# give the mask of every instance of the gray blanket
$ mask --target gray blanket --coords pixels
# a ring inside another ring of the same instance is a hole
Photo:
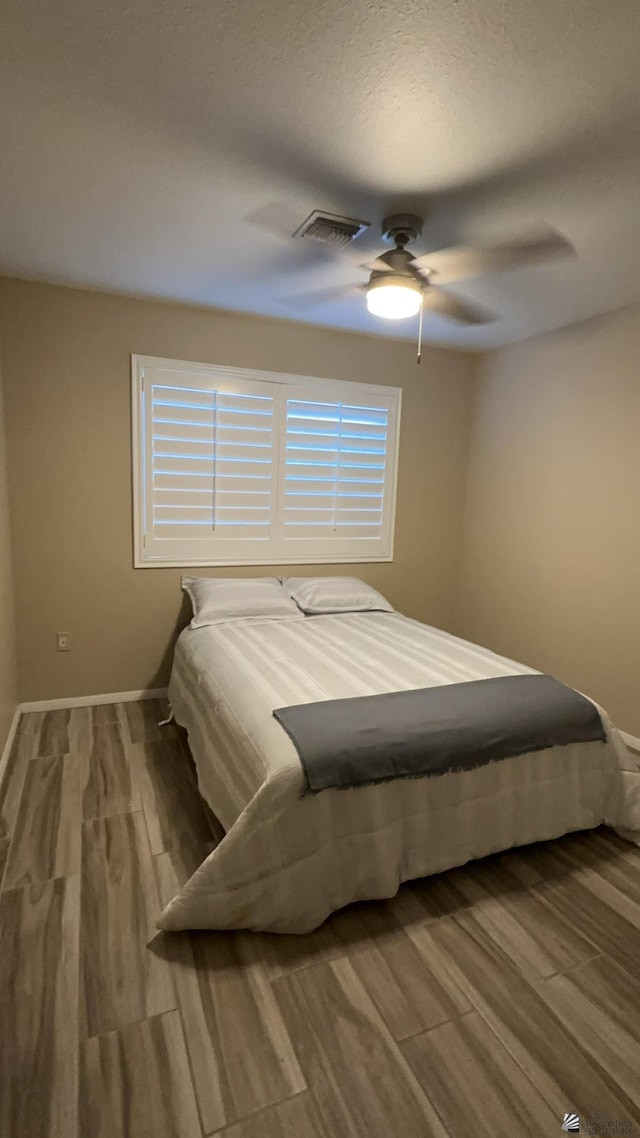
[[[509,676],[422,689],[311,703],[276,709],[273,713],[297,747],[305,775],[305,792],[360,786],[401,778],[424,777],[471,769],[491,762],[559,745],[607,739],[598,710],[589,700],[550,676],[534,674]]]

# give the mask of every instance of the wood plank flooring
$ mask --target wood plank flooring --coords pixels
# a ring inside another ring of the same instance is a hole
[[[157,933],[154,922],[161,908],[221,837],[220,828],[200,799],[185,738],[174,725],[159,727],[166,707],[153,701],[23,715],[0,793],[0,1138],[413,1138],[524,1137],[560,1133],[564,1113],[581,1113],[583,1132],[640,1134],[640,850],[604,829],[504,854],[403,887],[391,901],[351,905],[306,938],[247,933]]]

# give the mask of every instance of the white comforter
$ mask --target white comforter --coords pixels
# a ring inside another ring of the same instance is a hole
[[[447,684],[534,671],[487,650],[397,614],[375,613],[311,617],[301,621],[247,621],[183,632],[177,644],[169,694],[176,721],[187,728],[201,792],[226,830],[226,836],[161,914],[160,928],[250,928],[300,934],[316,927],[333,911],[357,899],[391,897],[405,880],[434,873],[499,850],[609,823],[640,844],[640,768],[603,712],[607,741],[558,747],[456,773],[302,796],[303,772],[294,745],[272,714],[274,708],[307,702]]]

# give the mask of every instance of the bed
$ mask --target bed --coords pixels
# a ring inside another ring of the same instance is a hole
[[[319,926],[330,913],[356,900],[392,897],[404,881],[439,872],[501,850],[607,824],[640,845],[640,768],[603,711],[604,740],[554,747],[438,777],[403,779],[373,785],[304,794],[303,773],[296,747],[273,714],[274,709],[312,702],[426,688],[502,676],[536,674],[533,669],[395,612],[369,611],[305,617],[300,620],[241,620],[183,631],[176,647],[168,697],[177,723],[185,727],[196,766],[200,792],[224,827],[226,835],[164,910],[158,922],[160,929],[250,929],[303,934]]]

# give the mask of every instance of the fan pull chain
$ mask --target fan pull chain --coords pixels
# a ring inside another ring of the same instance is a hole
[[[424,298],[424,292],[421,293],[421,301],[419,313],[418,347],[417,350],[417,365],[420,365],[421,361],[422,345],[422,332],[423,320]]]

